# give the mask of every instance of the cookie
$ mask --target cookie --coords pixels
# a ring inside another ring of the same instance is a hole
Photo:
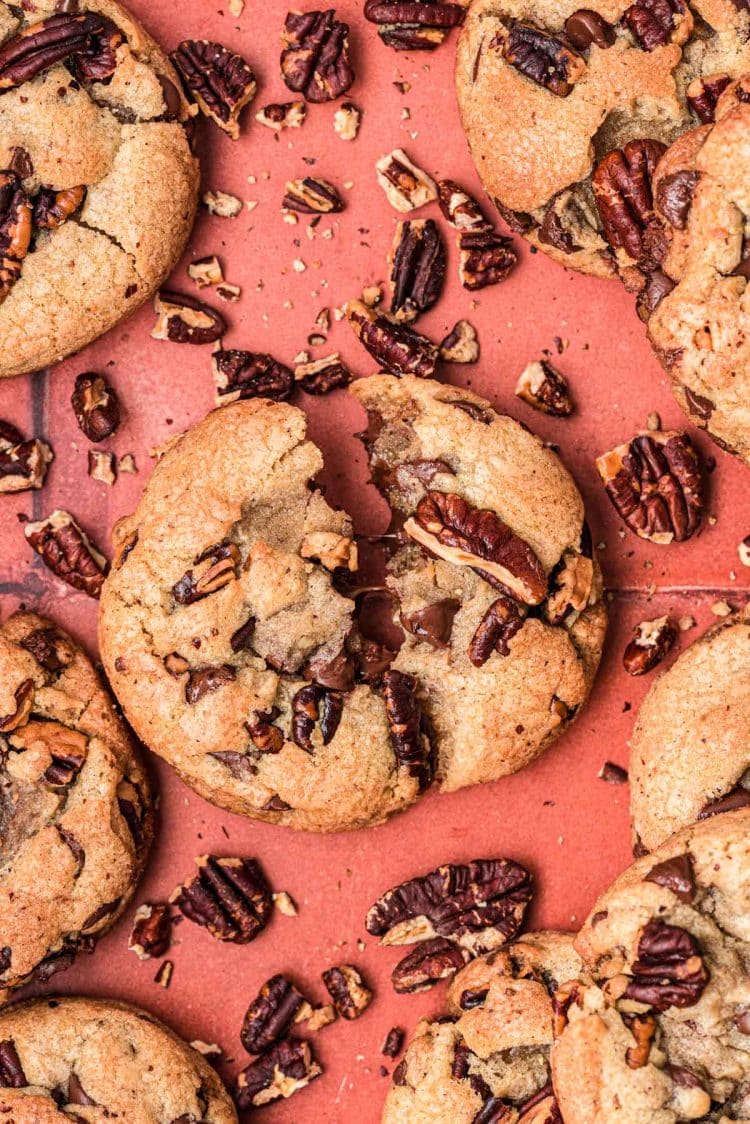
[[[115,560],[101,595],[100,648],[107,675],[134,729],[148,746],[171,763],[190,786],[217,805],[267,821],[315,831],[343,830],[378,822],[414,801],[431,776],[431,752],[408,676],[385,676],[371,687],[352,654],[354,602],[336,590],[334,573],[357,568],[350,517],[332,509],[312,482],[324,464],[319,450],[306,438],[305,414],[290,405],[258,399],[239,401],[216,410],[171,446],[158,464],[135,513],[117,524],[114,534]]]
[[[31,979],[43,980],[71,963],[78,950],[91,951],[97,938],[110,928],[128,904],[143,869],[153,834],[153,807],[149,781],[135,747],[84,651],[68,636],[49,621],[27,612],[18,612],[0,628],[0,964],[0,998]]]
[[[76,0],[61,7],[55,0],[36,0],[33,5],[0,4],[0,292],[0,377],[14,376],[50,365],[85,346],[139,307],[163,282],[181,255],[195,217],[200,173],[185,130],[190,116],[175,70],[160,49],[125,9],[113,0]]]
[[[552,1042],[553,1013],[551,995],[558,985],[578,975],[581,965],[569,934],[551,932],[530,933],[514,944],[473,961],[456,975],[448,992],[448,1016],[421,1021],[401,1062],[397,1065],[382,1117],[383,1124],[442,1124],[449,1120],[457,1124],[508,1119],[516,1124],[560,1124],[550,1083],[549,1055]]]
[[[556,454],[518,422],[494,411],[487,401],[463,389],[413,377],[375,376],[355,382],[350,390],[367,410],[370,424],[366,440],[373,478],[393,509],[402,545],[390,560],[388,584],[395,597],[396,617],[406,632],[393,668],[416,679],[418,698],[435,732],[438,777],[444,792],[501,777],[522,768],[568,727],[587,698],[600,659],[606,624],[599,569],[592,552],[581,496]]]
[[[671,833],[726,809],[750,803],[750,670],[746,656],[750,645],[750,610],[746,609],[712,628],[680,655],[676,662],[655,681],[642,703],[632,737],[629,775],[631,788],[631,813],[634,838],[649,851],[660,845]]]
[[[0,1013],[0,1114],[12,1124],[68,1124],[72,1121],[118,1119],[133,1124],[237,1124],[237,1114],[217,1074],[205,1058],[148,1013],[114,1001],[67,997],[58,999],[40,999],[14,1005]]]
[[[690,1120],[725,1122],[750,1119],[748,1080],[750,1073],[750,896],[750,810],[744,808],[684,829],[649,856],[639,859],[600,897],[574,943],[586,970],[582,981],[562,986],[555,997],[558,1037],[552,1052],[554,1086],[566,1124],[670,1124]]]
[[[656,249],[649,238],[653,208],[647,173],[665,146],[711,111],[702,79],[724,81],[750,70],[750,12],[729,0],[704,0],[690,7],[682,0],[657,5],[649,0],[606,0],[581,9],[574,2],[513,4],[503,9],[495,0],[474,0],[457,44],[456,86],[461,119],[480,178],[505,220],[537,247],[566,266],[601,276],[638,269],[649,263]]]
[[[750,80],[745,79],[723,91],[716,108],[717,122],[691,130],[677,141],[658,165],[654,188],[657,212],[667,234],[669,248],[658,273],[651,279],[642,302],[650,339],[670,378],[675,397],[694,423],[707,431],[716,443],[750,463],[750,413],[747,404],[750,393],[750,315],[747,289],[750,266],[746,230],[750,208],[749,172]]]

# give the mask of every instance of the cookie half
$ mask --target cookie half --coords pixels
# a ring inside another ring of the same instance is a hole
[[[7,233],[0,279],[0,378],[43,368],[82,348],[139,307],[162,283],[181,255],[195,218],[200,170],[185,133],[190,114],[176,73],[161,49],[115,0],[82,0],[61,10],[54,0],[37,0],[33,6],[0,4],[0,222]]]
[[[154,830],[151,787],[135,747],[84,651],[50,621],[19,611],[0,628],[0,957],[0,996],[32,979],[43,980],[70,964],[79,949],[91,951],[97,938],[110,928],[128,904],[143,869]]]
[[[743,808],[681,831],[656,851],[633,864],[598,901],[574,943],[585,965],[583,981],[562,986],[555,999],[559,1037],[552,1052],[554,1086],[566,1124],[671,1124],[691,1120],[724,1122],[750,1119],[748,1084],[750,1074],[750,899],[748,893],[750,862],[750,811]]]
[[[0,1080],[2,1109],[18,1124],[62,1124],[83,1120],[119,1119],[132,1124],[186,1124],[199,1121],[208,1124],[236,1124],[238,1118],[231,1101],[214,1069],[202,1056],[149,1014],[117,1002],[71,997],[30,1001],[10,1007],[0,1014]]]

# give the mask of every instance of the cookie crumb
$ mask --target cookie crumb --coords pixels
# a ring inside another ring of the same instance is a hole
[[[164,960],[160,966],[154,978],[154,982],[166,990],[170,986],[171,980],[174,970],[174,963],[170,960]]]

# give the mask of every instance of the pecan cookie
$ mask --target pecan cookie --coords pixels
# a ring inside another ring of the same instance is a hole
[[[479,175],[504,218],[529,241],[566,266],[604,276],[619,270],[638,284],[640,271],[659,258],[661,235],[654,221],[651,176],[663,147],[692,125],[708,119],[712,106],[705,83],[725,82],[750,70],[750,15],[744,5],[727,0],[701,0],[690,6],[683,0],[608,0],[581,8],[574,1],[499,5],[496,0],[475,0],[467,16],[458,45],[456,80],[461,118]]]
[[[435,731],[438,777],[445,792],[510,774],[528,763],[568,726],[587,698],[600,658],[606,625],[599,568],[592,554],[581,495],[557,456],[529,431],[469,391],[414,377],[375,376],[355,382],[351,390],[368,412],[370,426],[365,436],[373,477],[393,508],[402,545],[390,561],[388,581],[406,637],[392,667],[416,679],[418,697]]]
[[[598,901],[574,943],[586,969],[582,980],[563,985],[555,997],[557,1039],[552,1052],[554,1086],[566,1124],[670,1124],[690,1120],[725,1122],[750,1119],[750,974],[750,899],[748,895],[750,852],[750,809],[741,809],[682,830],[652,854],[636,861]]]
[[[237,1114],[217,1074],[204,1057],[146,1012],[112,1001],[65,997],[33,1000],[12,1006],[0,1015],[0,1114],[12,1124],[58,1124],[115,1119],[135,1124],[237,1124]]]
[[[750,609],[746,609],[714,627],[678,657],[677,661],[653,684],[641,706],[631,743],[630,776],[632,824],[635,837],[648,851],[659,845],[674,831],[728,809],[750,804],[750,669],[747,658],[750,641]]]
[[[175,70],[156,44],[115,0],[35,0],[34,4],[13,5],[0,2],[0,365],[0,378],[42,368],[83,347],[131,313],[157,289],[181,255],[195,216],[199,173],[186,133],[189,113]]]
[[[551,1084],[549,1058],[553,1034],[552,994],[560,984],[579,975],[581,964],[568,933],[542,932],[525,935],[521,940],[472,962],[455,976],[448,992],[448,1016],[421,1021],[402,1061],[397,1065],[382,1117],[383,1124],[473,1124],[477,1121],[506,1121],[513,1124],[561,1124]]]
[[[45,980],[55,971],[68,966],[79,949],[91,951],[96,939],[112,925],[127,905],[144,866],[154,827],[150,786],[138,754],[85,653],[68,636],[50,622],[27,612],[18,612],[0,628],[0,997],[31,979]]]
[[[175,442],[159,462],[135,514],[119,522],[114,532],[115,560],[101,594],[100,644],[107,675],[132,725],[146,744],[171,763],[193,789],[220,806],[268,821],[316,831],[343,830],[377,822],[412,802],[432,777],[432,750],[408,674],[389,673],[373,677],[360,662],[353,620],[354,603],[336,590],[335,572],[356,569],[356,548],[348,515],[332,509],[312,482],[324,463],[318,449],[305,438],[305,415],[289,405],[258,399],[223,406]]]

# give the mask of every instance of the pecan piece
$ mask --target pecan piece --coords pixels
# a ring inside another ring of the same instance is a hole
[[[446,938],[437,937],[422,941],[409,953],[399,961],[392,971],[391,978],[394,989],[397,993],[413,993],[428,989],[441,980],[451,977],[467,963],[471,957],[470,953]]]
[[[446,864],[424,876],[411,879],[386,892],[369,910],[366,920],[367,933],[380,937],[383,945],[412,944],[438,936],[447,938],[476,955],[488,951],[513,938],[520,928],[532,895],[531,876],[522,866],[508,859],[473,860],[466,865]]]
[[[573,404],[567,380],[547,359],[535,362],[529,363],[521,375],[515,389],[515,394],[537,410],[555,417],[567,417],[573,413]]]
[[[226,333],[226,324],[220,313],[193,297],[162,289],[155,298],[155,308],[157,315],[157,321],[151,333],[152,338],[180,343],[201,344],[215,343]]]
[[[450,640],[454,618],[460,607],[460,602],[452,598],[447,598],[432,603],[407,615],[402,612],[400,616],[400,622],[405,629],[420,640],[426,642],[436,649],[448,647]]]
[[[632,977],[624,993],[624,997],[646,1005],[659,1013],[673,1006],[683,1008],[695,1005],[699,1000],[709,980],[709,975],[703,961],[701,947],[697,939],[683,928],[654,919],[643,928],[638,945],[638,958],[631,967]]]
[[[596,204],[605,236],[612,249],[622,251],[636,263],[658,263],[664,253],[663,234],[654,213],[653,182],[656,165],[667,147],[658,140],[632,140],[622,148],[609,152],[593,171],[592,184]]]
[[[504,657],[510,656],[509,642],[523,626],[525,618],[520,612],[517,604],[510,597],[503,596],[494,601],[482,618],[472,638],[469,648],[469,658],[475,666],[480,667],[486,663],[493,651]]]
[[[277,132],[285,128],[298,128],[303,125],[306,115],[306,106],[303,100],[285,103],[272,103],[265,106],[255,115],[255,119],[261,124]]]
[[[287,181],[282,206],[286,209],[302,213],[315,214],[325,214],[342,212],[344,208],[343,200],[334,185],[324,179],[316,177],[306,177]]]
[[[459,234],[457,242],[459,251],[459,278],[464,288],[473,291],[504,281],[518,262],[511,238],[491,232],[466,232]]]
[[[706,124],[713,123],[715,119],[715,112],[719,97],[730,83],[730,77],[726,74],[718,74],[707,77],[697,77],[690,82],[686,90],[686,99],[689,105],[701,123]]]
[[[678,630],[667,615],[659,618],[640,622],[634,630],[634,637],[626,646],[623,656],[623,664],[626,672],[633,676],[642,675],[652,670],[662,661],[677,640]]]
[[[36,629],[20,641],[22,647],[31,653],[37,662],[49,673],[56,674],[72,664],[75,658],[75,651],[67,637],[53,627]]]
[[[25,748],[35,742],[41,742],[49,753],[50,762],[43,775],[44,781],[55,788],[65,788],[76,779],[86,760],[88,744],[86,735],[54,722],[30,723],[11,740],[13,744]]]
[[[595,44],[602,49],[606,49],[614,44],[616,37],[615,28],[596,11],[589,9],[580,9],[570,15],[565,22],[565,39],[578,51],[585,51]]]
[[[26,490],[39,489],[43,486],[46,477],[48,465],[54,459],[52,449],[47,443],[39,439],[24,440],[20,432],[8,423],[0,420],[0,494],[21,492]]]
[[[172,596],[181,605],[189,605],[225,587],[238,578],[241,559],[239,549],[234,543],[222,542],[205,550],[196,557],[193,564],[172,588]]]
[[[86,198],[87,190],[83,185],[58,191],[50,188],[41,188],[33,201],[33,222],[36,229],[56,230],[81,209]]]
[[[177,888],[169,900],[190,920],[206,928],[217,940],[246,944],[256,938],[268,923],[273,906],[270,888],[258,863],[254,859],[226,858],[205,855],[197,857],[198,874]]]
[[[385,1057],[394,1058],[402,1051],[405,1037],[405,1034],[402,1028],[393,1026],[388,1032],[381,1048],[381,1052]]]
[[[80,429],[89,440],[98,443],[112,436],[117,430],[120,424],[121,417],[119,400],[114,390],[107,382],[104,377],[93,372],[86,372],[77,376],[71,399],[71,404]]]
[[[105,557],[95,548],[70,514],[58,509],[42,521],[25,524],[24,533],[29,544],[53,573],[74,588],[94,598],[99,598],[107,565]]]
[[[530,24],[518,22],[498,37],[499,43],[493,42],[493,46],[502,44],[502,53],[505,60],[522,74],[558,97],[567,97],[571,92],[575,83],[587,69],[585,60],[560,39]]]
[[[483,213],[477,201],[464,190],[461,186],[451,179],[443,179],[438,182],[437,186],[439,207],[444,217],[456,229],[463,232],[491,231],[492,226]]]
[[[328,969],[322,973],[322,979],[338,1014],[345,1019],[350,1021],[359,1018],[369,1006],[373,997],[371,989],[367,987],[360,972],[354,965],[342,964]]]
[[[336,389],[343,388],[350,384],[353,377],[351,372],[342,362],[338,352],[320,359],[297,365],[294,370],[294,381],[305,392],[312,395],[324,395]]]
[[[33,706],[34,694],[34,682],[30,678],[22,682],[14,692],[15,710],[10,714],[0,717],[0,732],[7,733],[25,725],[28,721]]]
[[[405,220],[398,223],[389,257],[391,268],[390,284],[392,293],[391,312],[398,321],[410,321],[434,305],[442,292],[446,267],[446,255],[445,246],[436,223],[432,220]]]
[[[389,202],[397,210],[404,214],[436,200],[438,196],[436,184],[425,172],[414,164],[403,150],[397,149],[380,158],[375,165],[378,182],[384,191]]]
[[[310,1006],[304,997],[284,975],[278,973],[264,983],[259,993],[249,1006],[245,1014],[240,1034],[242,1044],[249,1054],[260,1054],[285,1036],[292,1025],[301,1021],[310,1010]]]
[[[32,206],[22,186],[19,176],[14,171],[0,171],[0,304],[4,301],[21,275],[22,264],[29,250],[32,232]]]
[[[353,102],[343,102],[334,113],[333,122],[334,130],[341,140],[348,141],[354,141],[358,134],[362,116],[362,111]]]
[[[281,56],[281,69],[283,80],[289,89],[302,94],[310,102],[317,103],[335,100],[346,92],[355,80],[349,57],[349,28],[346,23],[336,20],[334,8],[324,11],[288,12],[282,37],[284,47]]]
[[[59,13],[27,27],[0,47],[0,92],[16,88],[65,60],[77,78],[84,83],[109,81],[114,73],[116,62],[116,50],[124,42],[125,36],[113,22],[97,13],[89,12],[83,14]]]
[[[439,347],[439,357],[445,362],[452,363],[469,364],[478,362],[480,352],[477,331],[468,320],[463,319],[456,322],[453,329],[442,341]]]
[[[418,780],[420,791],[426,789],[432,781],[434,772],[433,748],[427,723],[416,698],[416,679],[412,676],[396,670],[384,671],[382,679],[385,706],[390,732],[391,741],[398,764],[408,770],[409,774]]]
[[[652,51],[657,47],[672,42],[680,44],[686,41],[693,27],[693,19],[683,0],[637,0],[623,14],[622,21],[628,28],[639,46],[646,51]]]
[[[234,140],[240,139],[239,117],[242,111],[253,99],[258,88],[254,73],[244,58],[220,44],[204,40],[184,40],[170,57],[181,76],[187,89],[203,114],[211,119]]]
[[[272,707],[270,711],[254,710],[250,720],[246,724],[246,728],[255,747],[260,753],[268,753],[275,754],[280,752],[284,746],[285,738],[282,730],[274,724],[275,719],[279,716],[280,712],[277,707]]]
[[[364,11],[365,18],[378,26],[378,33],[384,44],[397,50],[433,50],[442,43],[450,29],[463,23],[465,11],[461,5],[454,3],[440,3],[435,0],[367,0]]]
[[[314,1058],[309,1043],[295,1039],[284,1039],[263,1053],[238,1075],[234,1093],[235,1103],[241,1112],[265,1105],[282,1098],[287,1098],[306,1086],[324,1072]]]
[[[351,300],[346,306],[346,313],[349,324],[365,348],[384,370],[397,375],[410,374],[421,377],[433,377],[438,359],[438,347],[431,341],[404,324],[395,323],[386,316],[378,313],[359,300]]]
[[[550,593],[545,608],[545,617],[553,626],[569,622],[586,608],[590,600],[595,578],[594,566],[591,558],[577,550],[567,550],[553,571],[550,577]]]
[[[290,368],[274,359],[271,355],[232,349],[215,351],[212,358],[218,404],[257,397],[266,397],[278,401],[286,401],[291,395],[294,384],[294,375]]]
[[[697,451],[686,434],[672,431],[652,431],[638,434],[630,443],[619,446],[597,459],[597,467],[613,506],[629,528],[641,537],[661,545],[690,538],[700,526],[703,513],[704,488]]]
[[[230,665],[218,665],[193,668],[189,671],[187,682],[185,686],[185,700],[190,705],[195,705],[208,694],[213,693],[236,680],[236,673]]]
[[[655,1017],[650,1014],[623,1014],[623,1020],[635,1039],[635,1046],[628,1048],[626,1052],[626,1064],[631,1069],[639,1069],[647,1064],[657,1029],[657,1023]]]
[[[475,508],[458,495],[441,492],[428,492],[418,504],[415,516],[405,522],[404,531],[432,553],[456,565],[469,565],[491,584],[498,583],[504,589],[527,604],[538,605],[547,595],[547,579],[543,566],[529,545],[517,535],[492,510]]]
[[[387,24],[378,27],[378,34],[382,42],[387,46],[395,50],[405,51],[426,50],[434,50],[445,40],[447,33],[446,29],[423,26],[416,24]],[[422,7],[422,0],[415,0],[415,6]]]
[[[171,922],[168,905],[164,903],[145,904],[137,909],[134,916],[128,947],[142,961],[162,957],[169,948],[171,940]]]
[[[329,690],[316,684],[309,684],[298,691],[292,698],[292,736],[296,744],[309,753],[315,753],[316,746],[312,739],[315,727],[319,725],[322,742],[324,746],[330,743],[338,728],[343,711],[343,696],[338,692]]]
[[[28,1082],[24,1072],[13,1040],[0,1041],[0,1088],[23,1088],[27,1086]]]

